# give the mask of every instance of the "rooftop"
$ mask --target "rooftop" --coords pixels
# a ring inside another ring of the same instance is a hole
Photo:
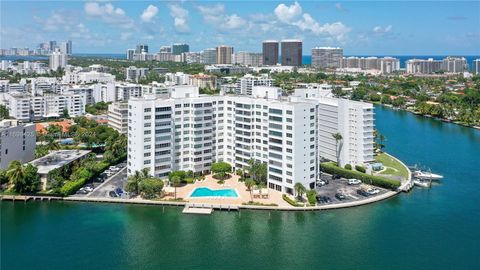
[[[29,163],[37,167],[39,174],[47,174],[51,171],[55,169],[60,168],[92,152],[88,150],[59,150],[50,153],[47,155],[38,159],[34,160]]]

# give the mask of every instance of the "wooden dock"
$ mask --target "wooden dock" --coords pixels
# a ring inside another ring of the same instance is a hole
[[[195,214],[210,215],[213,211],[213,209],[211,208],[207,208],[191,207],[187,206],[183,209],[182,213],[187,214]]]

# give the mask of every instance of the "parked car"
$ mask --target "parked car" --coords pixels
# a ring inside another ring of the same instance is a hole
[[[327,196],[318,196],[318,194],[316,198],[318,203],[330,203],[331,201],[331,199]]]
[[[347,197],[342,193],[336,193],[335,196],[337,199],[341,201],[347,199]]]
[[[114,198],[119,196],[117,194],[115,191],[110,191],[109,194],[109,196]]]
[[[93,188],[89,186],[87,186],[83,188],[87,193],[90,192],[94,191],[93,190]]]
[[[115,189],[115,193],[120,196],[125,192],[120,188],[119,187]]]
[[[334,174],[333,176],[332,174],[332,179],[339,179],[342,177],[340,175]]]
[[[374,195],[380,193],[380,190],[376,188],[370,188],[366,190],[367,193],[371,195]]]
[[[84,189],[83,188],[79,189],[76,193],[76,194],[80,194],[85,195],[83,194],[88,194],[88,192]]]
[[[365,189],[359,188],[361,189],[357,189],[357,194],[358,194],[362,196],[367,197],[371,195],[364,190]]]
[[[324,180],[321,180],[317,182],[319,186],[323,186],[327,184],[326,183]]]
[[[358,185],[362,183],[362,181],[358,179],[348,179],[348,185]]]

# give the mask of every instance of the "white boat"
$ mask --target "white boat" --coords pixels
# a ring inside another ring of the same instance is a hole
[[[427,172],[419,170],[413,172],[413,176],[416,178],[424,180],[438,180],[443,178],[443,176],[441,175],[436,174],[429,172]]]
[[[415,179],[414,181],[413,179],[413,182],[416,186],[428,188],[431,187],[431,182],[429,181],[423,181],[419,179]]]

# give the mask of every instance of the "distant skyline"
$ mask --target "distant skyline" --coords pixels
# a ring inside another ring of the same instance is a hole
[[[480,1],[410,1],[406,2],[390,1],[383,2],[349,1],[344,2],[284,1],[106,1],[24,1],[2,0],[1,12],[0,47],[5,49],[12,47],[28,47],[33,50],[40,42],[72,40],[74,53],[123,53],[129,48],[134,48],[137,43],[148,43],[151,52],[157,52],[161,46],[179,42],[189,43],[191,52],[224,44],[231,45],[238,51],[261,52],[261,41],[268,39],[284,39],[297,38],[303,40],[304,54],[310,54],[311,48],[318,46],[338,46],[344,48],[344,55],[480,55]]]

